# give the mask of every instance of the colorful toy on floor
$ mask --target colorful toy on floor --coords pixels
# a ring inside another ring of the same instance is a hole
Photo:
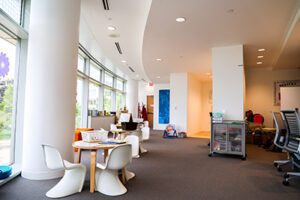
[[[175,127],[175,125],[169,124],[166,128],[163,135],[163,138],[177,138],[177,133]]]
[[[12,174],[12,167],[8,166],[6,166],[2,165],[4,166],[0,166],[0,180],[4,179],[8,177]]]

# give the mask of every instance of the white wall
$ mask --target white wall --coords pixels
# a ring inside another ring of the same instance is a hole
[[[175,124],[177,130],[182,130],[187,131],[187,124],[188,94],[188,74],[186,73],[172,73],[170,76],[170,123]]]
[[[243,67],[238,65],[243,65],[243,45],[238,45],[234,46],[220,47],[212,48],[212,61],[213,83],[213,112],[225,112],[224,119],[233,120],[243,120],[244,116],[244,72]]]
[[[281,100],[281,110],[293,110],[297,108],[299,113],[300,111],[300,87],[282,87],[280,88]]]
[[[138,84],[138,101],[140,104],[144,104],[147,105],[147,96],[151,96],[154,95],[154,86],[150,86],[149,83],[143,81],[139,81]]]
[[[202,118],[201,120],[202,108],[202,85],[195,75],[189,73],[188,76],[188,94],[187,99],[188,97],[187,108],[188,106],[187,115],[187,131],[188,135],[198,134],[201,130],[201,126]]]
[[[168,84],[155,84],[154,87],[154,110],[153,125],[153,129],[158,130],[164,130],[166,126],[166,124],[159,124],[158,122],[159,106],[159,90],[168,89],[170,89],[170,85]]]
[[[200,131],[206,132],[210,131],[210,119],[209,112],[213,111],[212,110],[212,82],[210,81],[206,81],[208,82],[202,82],[201,85],[201,115],[199,122],[200,120]]]
[[[126,89],[126,105],[129,112],[130,113],[132,113],[132,117],[135,118],[137,117],[138,103],[138,82],[134,80],[130,79],[127,80]]]
[[[252,69],[246,68],[246,103],[245,110],[251,109],[255,113],[259,113],[263,115],[265,119],[265,123],[264,124],[268,127],[273,127],[272,111],[276,112],[280,112],[280,106],[274,106],[274,82],[282,80],[299,80],[300,74],[300,69],[290,70],[274,70],[263,68],[265,69]]]

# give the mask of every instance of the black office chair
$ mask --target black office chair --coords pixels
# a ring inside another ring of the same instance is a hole
[[[285,145],[285,149],[290,153],[290,158],[292,163],[293,169],[298,168],[299,170],[300,166],[300,153],[299,155],[300,147],[300,119],[298,114],[297,111],[281,111],[285,120],[285,124],[287,128],[287,134],[288,134]],[[289,181],[291,178],[300,177],[300,172],[296,172],[295,171],[291,172],[288,172],[284,174],[284,179],[283,184],[285,185],[289,185]]]
[[[272,113],[276,128],[276,132],[274,140],[274,145],[282,150],[286,149],[285,148],[285,144],[287,140],[287,133],[285,124],[283,119],[281,113],[277,112],[272,112]],[[288,155],[288,159],[286,160],[275,160],[274,162],[274,166],[279,170],[277,171],[282,171],[282,169],[281,167],[292,162],[291,161],[289,154]]]

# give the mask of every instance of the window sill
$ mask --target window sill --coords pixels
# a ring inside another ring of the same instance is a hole
[[[21,173],[21,169],[20,167],[16,165],[12,165],[12,173],[8,178],[1,180],[0,181],[0,186],[1,186],[3,185],[17,176]]]

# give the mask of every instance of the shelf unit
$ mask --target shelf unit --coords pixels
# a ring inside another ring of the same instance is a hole
[[[216,122],[212,121],[211,126],[210,152],[208,156],[212,156],[215,153],[223,154],[238,155],[244,160],[246,159],[245,130],[245,125],[246,125],[244,121],[240,121],[222,120],[224,121],[220,121]]]

